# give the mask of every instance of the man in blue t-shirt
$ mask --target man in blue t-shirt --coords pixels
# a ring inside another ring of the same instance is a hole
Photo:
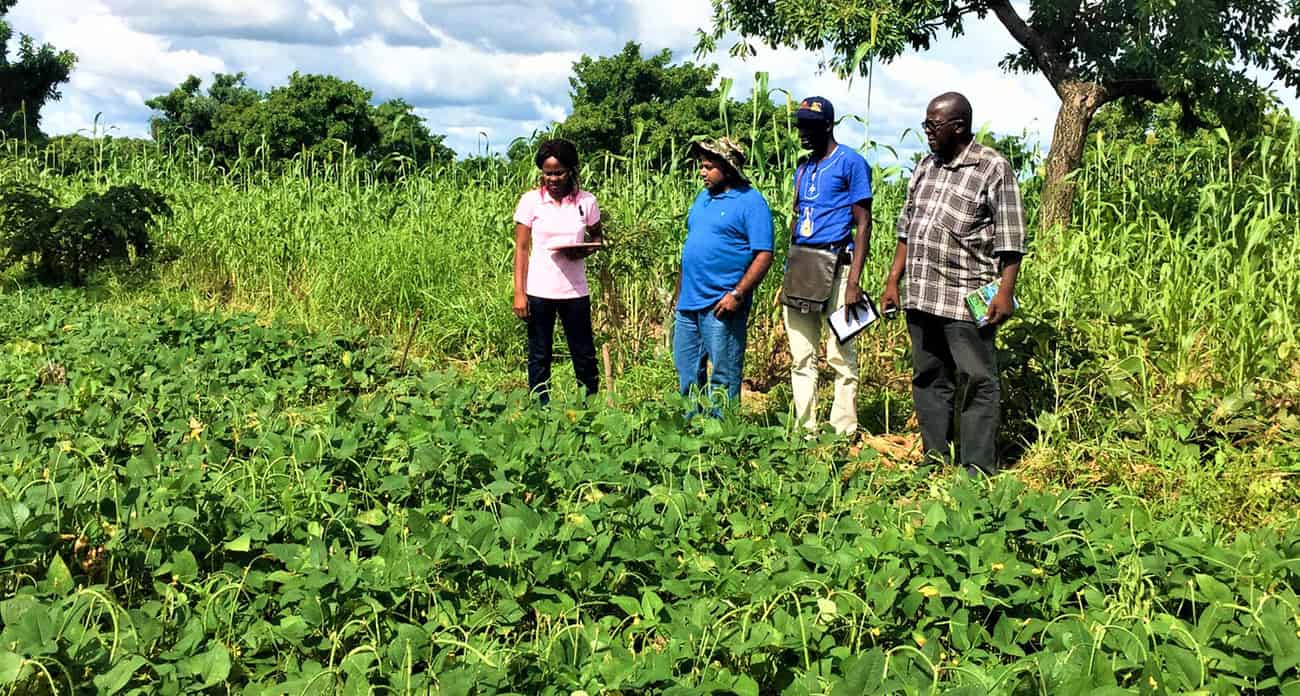
[[[708,398],[712,402],[718,392],[725,392],[728,401],[739,402],[749,312],[753,293],[772,264],[773,239],[772,216],[765,198],[743,178],[744,150],[726,137],[694,144],[705,188],[698,194],[687,216],[687,237],[683,246],[677,292],[673,348],[673,356],[683,396],[710,384]],[[721,411],[715,406],[712,410],[715,415]],[[706,369],[712,363],[711,377]]]
[[[795,115],[802,145],[810,154],[795,172],[794,219],[791,232],[792,244],[829,249],[838,253],[831,297],[824,310],[807,312],[786,305],[783,309],[792,358],[792,387],[796,421],[809,431],[816,430],[817,351],[828,314],[846,305],[855,305],[864,299],[859,282],[870,239],[872,194],[870,168],[860,153],[837,143],[833,132],[835,120],[833,104],[820,96],[803,99]],[[830,330],[825,331],[827,361],[835,373],[834,397],[829,422],[835,431],[844,435],[857,429],[856,395],[859,378],[853,339],[840,344]]]

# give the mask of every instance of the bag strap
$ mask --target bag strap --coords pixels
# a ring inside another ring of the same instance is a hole
[[[790,232],[790,245],[796,244],[797,236],[796,230],[799,223],[800,209],[799,205],[802,179],[807,167],[807,161],[797,167],[795,185],[793,204],[793,214],[794,218]]]

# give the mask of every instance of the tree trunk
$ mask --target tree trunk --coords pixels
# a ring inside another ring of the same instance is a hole
[[[1101,84],[1067,81],[1060,84],[1057,89],[1062,102],[1055,125],[1053,140],[1048,154],[1040,210],[1040,230],[1046,231],[1056,225],[1067,225],[1070,220],[1076,183],[1067,180],[1067,176],[1081,164],[1088,128],[1097,109],[1109,100],[1108,90]]]

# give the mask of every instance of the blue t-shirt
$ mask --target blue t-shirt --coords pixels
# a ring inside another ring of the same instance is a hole
[[[682,273],[681,291],[677,306],[677,310],[690,311],[712,307],[738,285],[757,252],[773,250],[772,216],[768,203],[759,191],[749,186],[741,186],[713,196],[706,188],[698,194],[688,214],[687,221],[688,230],[681,257]]]
[[[855,203],[872,197],[870,168],[863,156],[851,148],[838,144],[830,155],[817,162],[808,162],[798,167],[795,173],[795,183],[797,194],[794,242],[798,244],[827,244],[852,239],[854,228],[851,206]]]

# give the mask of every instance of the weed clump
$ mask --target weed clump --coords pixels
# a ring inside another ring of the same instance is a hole
[[[70,208],[59,208],[52,194],[43,188],[19,185],[0,191],[0,245],[6,249],[5,266],[26,262],[42,283],[83,285],[87,276],[106,261],[148,258],[154,249],[148,233],[158,219],[171,216],[171,210],[163,194],[134,184],[112,186],[104,194],[89,193]]]

